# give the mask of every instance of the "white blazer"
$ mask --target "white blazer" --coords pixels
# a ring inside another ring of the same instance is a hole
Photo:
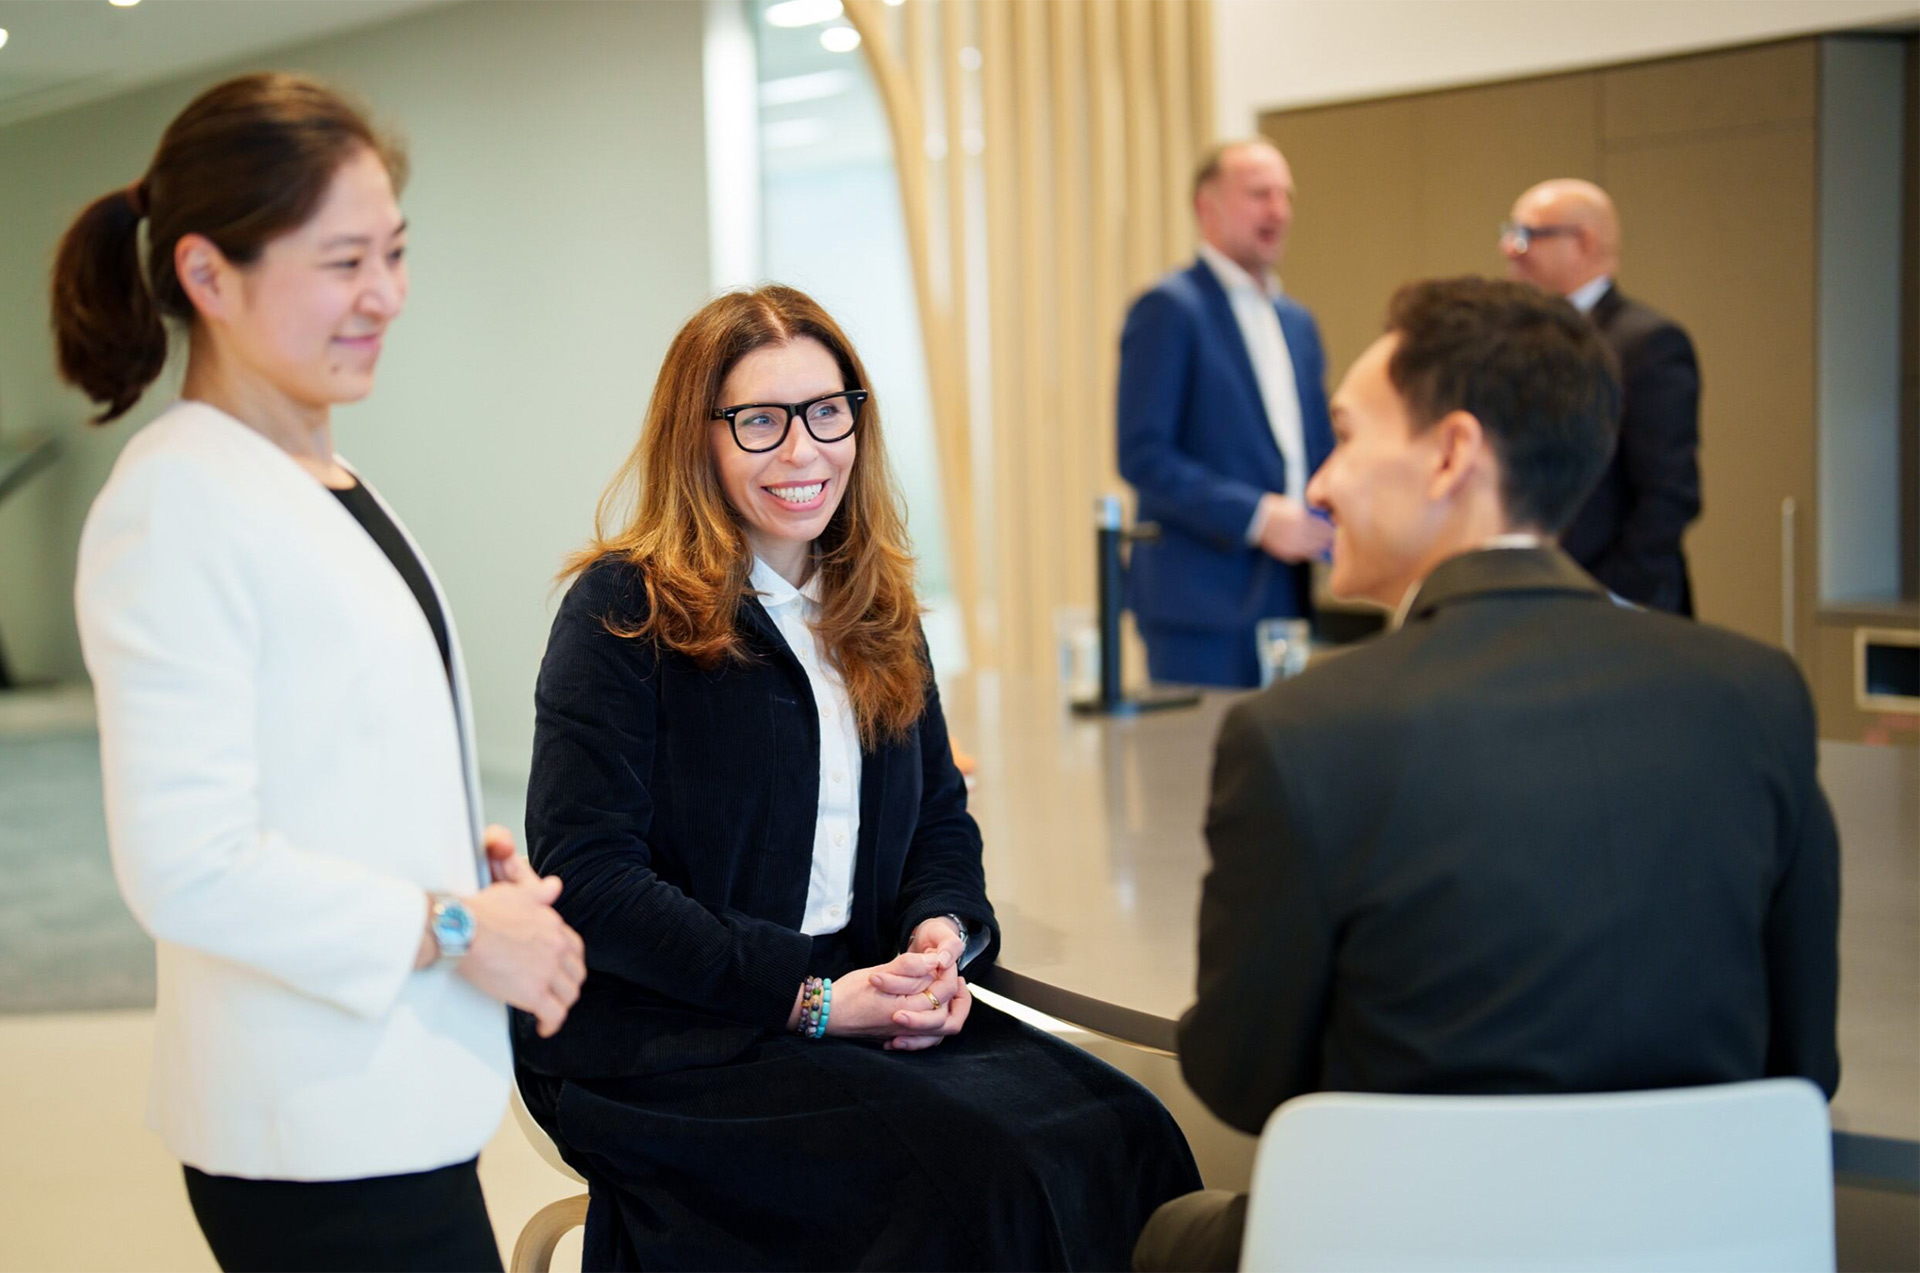
[[[149,1120],[182,1162],[217,1175],[303,1180],[343,1179],[433,1169],[473,1157],[500,1124],[512,1069],[503,1007],[445,968],[412,971],[432,890],[473,892],[483,879],[478,787],[461,650],[448,612],[455,694],[419,603],[378,546],[331,493],[272,442],[210,405],[182,401],[130,439],[90,512],[82,536],[75,594],[83,652],[96,689],[108,827],[116,875],[130,908],[158,943],[158,1009]]]

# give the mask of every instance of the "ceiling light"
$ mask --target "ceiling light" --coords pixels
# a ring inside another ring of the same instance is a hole
[[[8,39],[8,33],[6,29],[0,27],[0,48],[4,48]]]
[[[820,44],[828,51],[838,53],[850,52],[860,45],[861,38],[857,30],[849,26],[834,26],[822,31],[820,35]]]
[[[885,0],[886,4],[891,7],[899,7],[904,4],[905,0]]]
[[[847,91],[855,81],[852,73],[842,68],[767,80],[760,85],[760,101],[763,106],[780,106],[832,97]]]
[[[783,0],[769,6],[764,13],[764,18],[769,25],[784,28],[796,28],[833,20],[841,16],[844,8],[840,0]]]
[[[140,3],[140,0],[108,0],[113,7],[130,8],[135,6]]]

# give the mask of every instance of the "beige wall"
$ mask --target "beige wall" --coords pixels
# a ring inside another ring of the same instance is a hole
[[[525,773],[531,733],[531,690],[554,600],[549,583],[562,555],[585,538],[597,492],[632,443],[658,361],[672,332],[708,291],[708,257],[701,75],[702,12],[697,0],[618,4],[548,2],[540,4],[464,4],[260,57],[232,70],[271,67],[314,71],[355,91],[410,138],[414,178],[402,201],[412,224],[410,309],[391,334],[375,395],[336,417],[337,444],[398,508],[426,549],[451,599],[471,668],[483,765],[501,774]],[[222,69],[0,130],[0,430],[55,430],[68,444],[67,456],[0,511],[0,630],[19,675],[71,679],[82,673],[71,615],[71,573],[80,522],[120,445],[172,392],[160,385],[130,419],[101,432],[80,429],[85,403],[56,381],[46,326],[45,281],[55,241],[85,200],[139,176],[167,119]]]
[[[1287,285],[1320,319],[1335,376],[1379,330],[1387,295],[1407,278],[1501,271],[1495,229],[1516,193],[1547,175],[1583,176],[1599,181],[1615,195],[1625,228],[1621,286],[1684,322],[1695,340],[1703,371],[1701,454],[1704,511],[1685,537],[1699,615],[1758,639],[1793,646],[1818,693],[1828,736],[1862,736],[1868,724],[1854,712],[1840,655],[1851,635],[1829,633],[1817,612],[1820,514],[1816,425],[1820,40],[1811,39],[1458,89],[1269,113],[1260,128],[1288,153],[1303,191]],[[1795,506],[1789,549],[1783,502]]]
[[[1798,33],[1915,20],[1913,0],[1498,0],[1215,0],[1216,122],[1223,136],[1251,134],[1261,111],[1501,79],[1746,43]]]

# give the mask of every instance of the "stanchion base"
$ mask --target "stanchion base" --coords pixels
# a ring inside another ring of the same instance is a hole
[[[1098,698],[1072,701],[1071,708],[1074,714],[1080,716],[1106,716],[1129,717],[1155,711],[1196,706],[1200,701],[1200,694],[1188,691],[1169,691],[1147,690],[1136,695],[1107,700]]]

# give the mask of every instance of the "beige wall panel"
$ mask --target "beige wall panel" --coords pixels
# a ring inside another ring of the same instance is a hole
[[[1817,112],[1817,40],[1807,39],[1722,53],[1681,58],[1607,71],[1601,74],[1603,141],[1609,145],[1716,130],[1799,123],[1811,124]]]
[[[1308,306],[1319,321],[1328,358],[1330,381],[1336,383],[1346,366],[1381,332],[1387,299],[1399,284],[1424,272],[1418,249],[1423,213],[1415,197],[1420,169],[1419,107],[1416,99],[1400,99],[1262,117],[1261,131],[1287,155],[1298,191],[1290,245],[1280,269],[1288,292]]]
[[[1504,267],[1497,240],[1499,227],[1521,190],[1552,177],[1598,178],[1599,166],[1599,77],[1586,73],[1432,94],[1418,99],[1421,166],[1416,196],[1423,213],[1419,250],[1420,267],[1430,275],[1502,274]]]
[[[1686,325],[1696,344],[1702,368],[1701,452],[1704,510],[1686,540],[1699,616],[1777,645],[1782,639],[1781,503],[1790,496],[1798,503],[1799,649],[1808,651],[1815,552],[1814,328],[1815,136],[1810,126],[1786,131],[1724,132],[1608,154],[1601,176],[1620,207],[1626,243],[1621,285]]]

